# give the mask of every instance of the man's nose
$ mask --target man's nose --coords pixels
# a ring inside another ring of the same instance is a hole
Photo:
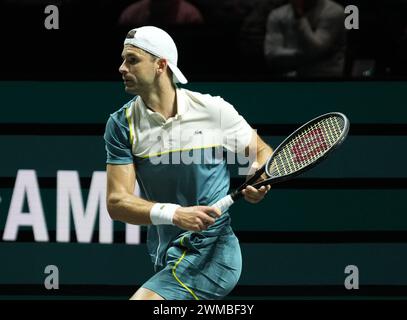
[[[123,61],[119,68],[119,72],[122,74],[127,73],[128,71],[128,70],[127,66],[126,66],[124,61]]]

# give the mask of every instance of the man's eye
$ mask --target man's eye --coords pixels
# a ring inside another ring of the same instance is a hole
[[[139,61],[138,60],[134,58],[130,58],[129,60],[128,58],[128,62],[131,64],[135,64]]]

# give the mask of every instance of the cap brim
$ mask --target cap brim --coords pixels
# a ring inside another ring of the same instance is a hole
[[[173,73],[173,79],[175,83],[178,83],[185,84],[189,81],[186,78],[182,73],[179,68],[171,63],[168,63],[169,68],[170,68]]]

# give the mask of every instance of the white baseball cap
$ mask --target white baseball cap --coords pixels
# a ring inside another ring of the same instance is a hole
[[[142,26],[144,27],[135,28],[129,31],[123,45],[132,45],[148,52],[156,57],[166,59],[169,67],[173,73],[173,80],[176,84],[178,82],[184,84],[188,82],[185,77],[177,66],[178,54],[176,46],[170,35],[162,29],[152,26]]]

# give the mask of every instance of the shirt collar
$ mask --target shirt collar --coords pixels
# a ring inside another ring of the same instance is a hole
[[[185,94],[182,89],[176,87],[177,114],[174,117],[167,120],[158,112],[156,112],[146,106],[144,102],[140,96],[137,98],[139,104],[142,109],[144,114],[160,123],[165,123],[165,122],[170,120],[171,119],[179,119],[187,110],[187,108],[185,98]]]

